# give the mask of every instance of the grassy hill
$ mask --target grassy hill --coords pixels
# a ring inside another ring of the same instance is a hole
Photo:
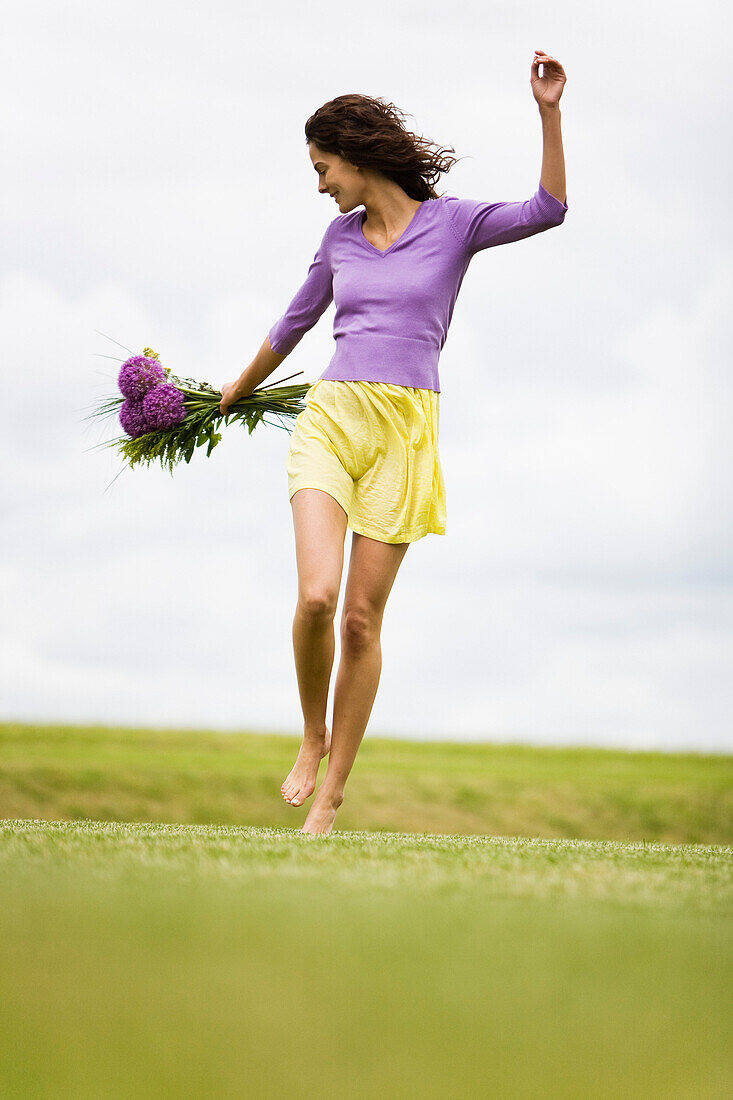
[[[716,755],[545,748],[516,745],[465,744],[388,740],[367,735],[357,757],[336,822],[336,831],[364,830],[494,836],[721,844],[733,844],[733,756]],[[295,761],[299,738],[271,734],[0,723],[0,818],[301,827],[311,800],[298,809],[283,803],[279,787]]]

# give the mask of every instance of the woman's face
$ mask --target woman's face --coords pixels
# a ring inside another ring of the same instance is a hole
[[[335,202],[341,211],[352,209],[362,201],[358,195],[363,185],[363,179],[359,171],[346,160],[335,154],[323,152],[312,141],[308,145],[311,161],[318,175],[318,192],[332,196],[330,201]]]

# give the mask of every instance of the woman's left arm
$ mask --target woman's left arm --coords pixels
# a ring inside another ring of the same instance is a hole
[[[536,50],[531,69],[531,84],[534,97],[538,103],[542,122],[543,142],[543,153],[540,183],[551,194],[564,204],[567,200],[564,156],[561,129],[561,116],[559,102],[567,78],[562,65],[554,58],[540,50]],[[543,77],[539,75],[540,64],[543,66]]]

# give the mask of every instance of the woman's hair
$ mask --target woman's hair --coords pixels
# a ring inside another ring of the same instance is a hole
[[[355,166],[378,171],[394,181],[413,199],[421,201],[440,197],[432,187],[441,174],[449,171],[459,158],[450,156],[449,151],[407,130],[400,118],[405,116],[395,105],[379,98],[356,94],[345,94],[326,102],[307,121],[305,127],[306,143],[311,142],[325,152],[340,156]]]

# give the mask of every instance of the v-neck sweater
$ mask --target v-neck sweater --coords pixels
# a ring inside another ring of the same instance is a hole
[[[422,202],[398,240],[382,251],[367,240],[363,232],[364,208],[337,217],[329,223],[304,281],[285,312],[269,332],[270,345],[277,354],[287,356],[333,301],[336,305],[333,332],[337,347],[321,379],[380,382],[440,391],[438,363],[447,336],[457,296],[470,261],[478,251],[526,238],[563,223],[568,206],[540,186],[527,201],[490,203],[446,195]]]

